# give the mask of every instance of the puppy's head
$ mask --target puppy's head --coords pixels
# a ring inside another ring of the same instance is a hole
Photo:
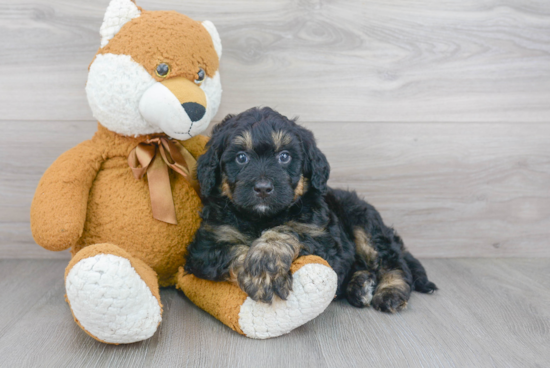
[[[197,174],[203,197],[226,196],[239,210],[264,217],[273,216],[290,206],[308,191],[316,191],[322,194],[326,192],[330,168],[325,156],[317,147],[312,133],[284,116],[269,108],[253,108],[235,116],[229,115],[220,124],[215,127],[207,151],[198,161]]]

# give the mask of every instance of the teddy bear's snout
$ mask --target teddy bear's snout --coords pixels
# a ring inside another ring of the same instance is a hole
[[[188,139],[204,130],[208,125],[210,114],[209,106],[207,96],[201,87],[193,82],[181,77],[177,77],[161,82],[157,82],[151,85],[143,94],[139,103],[139,110],[143,118],[149,125],[157,127],[163,132],[175,139]]]

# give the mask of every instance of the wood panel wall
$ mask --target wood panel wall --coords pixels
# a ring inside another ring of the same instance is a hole
[[[228,113],[236,113],[253,106],[271,106],[290,116],[296,116],[315,133],[332,166],[331,185],[355,189],[380,209],[384,218],[400,232],[409,248],[420,257],[550,256],[550,6],[549,1],[497,0],[398,0],[389,2],[381,0],[276,0],[264,1],[242,0],[136,1],[145,9],[173,9],[199,20],[209,19],[217,25],[224,47],[221,69],[224,92],[221,109],[214,122],[218,122]],[[28,214],[34,190],[42,173],[59,154],[92,135],[96,128],[84,92],[87,68],[99,46],[99,28],[109,0],[5,0],[0,3],[0,155],[0,258],[66,258],[69,254],[48,252],[35,245],[30,234]]]

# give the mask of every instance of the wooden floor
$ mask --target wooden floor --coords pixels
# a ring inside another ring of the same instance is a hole
[[[72,320],[69,308],[64,299],[63,271],[67,263],[63,260],[0,260],[0,367],[9,367],[178,367],[459,367],[547,367],[550,360],[550,259],[424,259],[430,276],[441,288],[435,295],[413,294],[407,310],[395,315],[388,315],[369,309],[357,309],[342,301],[333,302],[321,316],[287,335],[274,339],[262,341],[248,339],[235,333],[199,309],[174,289],[164,289],[161,293],[165,311],[160,329],[150,340],[130,345],[112,346],[97,342],[84,333]]]
[[[127,346],[110,346],[95,342],[75,326],[64,298],[63,273],[70,254],[45,251],[35,244],[30,233],[29,210],[36,185],[46,168],[63,152],[93,135],[96,127],[84,93],[88,66],[99,46],[99,29],[109,0],[0,0],[0,225],[0,367],[219,367],[260,366],[287,367],[550,367],[550,0],[491,0],[135,0],[147,10],[176,10],[199,20],[208,19],[216,23],[224,48],[220,66],[224,92],[216,123],[229,113],[237,113],[253,106],[270,106],[310,127],[332,166],[330,185],[357,190],[379,209],[387,223],[395,226],[414,255],[424,258],[429,274],[442,290],[433,296],[414,294],[408,310],[395,316],[351,308],[346,302],[334,302],[321,317],[283,337],[267,341],[255,341],[240,337],[191,304],[185,297],[171,288],[161,291],[166,314],[159,332],[149,341]]]

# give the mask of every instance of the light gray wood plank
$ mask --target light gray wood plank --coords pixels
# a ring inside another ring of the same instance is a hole
[[[314,1],[193,0],[137,1],[145,9],[174,9],[198,19],[210,19],[217,25],[224,45],[222,76],[225,91],[217,121],[227,113],[235,113],[256,105],[275,106],[284,113],[301,116],[307,121],[438,121],[545,122],[550,120],[550,7],[549,1],[493,0],[481,3],[475,0],[455,1],[364,1],[360,0]],[[11,0],[1,3],[0,41],[3,46],[0,52],[0,115],[2,119],[86,120],[92,118],[84,93],[87,68],[99,46],[99,29],[108,1],[31,0],[23,3]]]
[[[355,189],[379,209],[387,223],[396,227],[409,247],[416,255],[424,257],[503,256],[550,256],[550,165],[549,124],[383,123],[305,123],[315,134],[332,167],[330,184],[335,187]],[[36,246],[29,231],[28,214],[35,188],[43,172],[63,151],[92,136],[95,129],[94,122],[19,122],[5,124],[0,146],[5,170],[0,178],[0,257],[65,257],[69,255],[46,252]],[[28,133],[21,136],[20,129]]]
[[[547,307],[550,300],[550,291],[546,284],[550,259],[424,259],[424,263],[432,280],[438,284],[440,291],[433,295],[413,294],[407,310],[395,315],[382,314],[370,308],[356,309],[344,301],[333,302],[325,312],[313,321],[280,338],[261,341],[248,339],[235,333],[193,305],[180,293],[172,289],[163,289],[161,293],[165,311],[160,329],[150,340],[136,344],[115,346],[101,344],[90,338],[75,325],[65,302],[62,275],[66,262],[60,260],[44,261],[0,261],[0,275],[9,274],[20,283],[18,293],[12,296],[13,284],[0,283],[1,304],[10,295],[13,303],[30,307],[0,335],[0,365],[24,367],[136,367],[159,366],[198,367],[228,366],[233,367],[341,367],[389,366],[397,367],[544,367],[550,358],[550,312]],[[50,269],[61,276],[57,281],[42,286],[44,293],[36,295],[30,291],[36,275],[29,271]]]
[[[59,266],[65,263],[65,261],[60,262],[55,260],[42,260],[39,262],[32,260],[23,260],[19,261],[11,260],[0,260],[0,338],[31,309],[34,307],[34,301],[39,299],[50,291],[55,284],[64,277],[64,269]]]
[[[66,259],[70,258],[70,254],[69,250],[54,252],[42,248],[35,243],[30,230],[30,224],[28,221],[24,222],[0,222],[0,259]]]
[[[545,124],[393,124],[382,123],[364,124],[342,123],[328,126],[309,125],[314,131],[331,164],[332,169],[330,182],[331,186],[354,189],[379,209],[387,223],[394,225],[414,253],[424,257],[471,256],[549,256],[550,206],[550,147],[547,143],[550,127]]]
[[[0,127],[5,133],[0,136],[0,157],[5,169],[1,175],[0,200],[2,208],[0,212],[0,222],[17,222],[28,221],[31,201],[38,182],[44,172],[61,154],[83,141],[91,138],[97,129],[97,122],[92,121],[80,122],[60,122],[38,121],[34,122],[2,121]]]

